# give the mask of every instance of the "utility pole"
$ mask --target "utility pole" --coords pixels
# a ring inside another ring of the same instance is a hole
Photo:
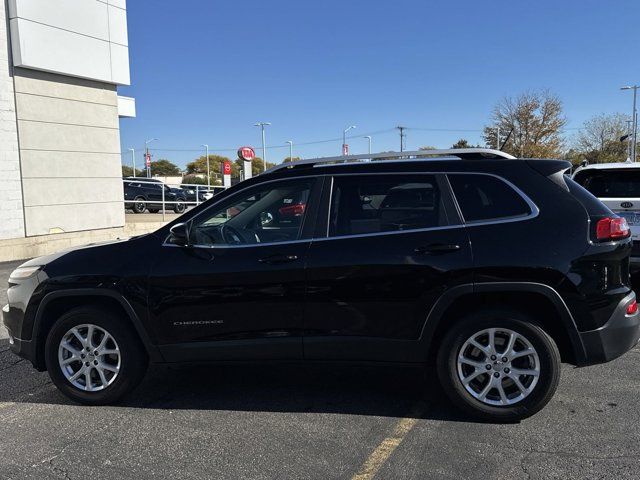
[[[293,162],[293,141],[290,140],[285,142],[288,144],[289,144],[289,151],[290,155],[289,156],[290,162]]]
[[[253,125],[261,127],[262,139],[263,161],[263,172],[266,171],[267,160],[266,157],[266,145],[265,126],[269,126],[272,124],[268,122],[258,122]]]
[[[498,125],[497,129],[496,138],[496,150],[500,150],[500,128]]]
[[[132,152],[132,156],[133,172],[133,176],[135,179],[136,175],[135,160],[135,150],[136,149],[132,148],[127,149]]]
[[[637,112],[636,105],[637,91],[640,86],[638,85],[633,85],[631,86],[625,86],[621,87],[621,90],[633,90],[633,97],[632,120],[633,124],[632,129],[632,136],[631,157],[632,163],[637,161],[636,153],[637,147]]]
[[[397,126],[396,128],[399,130],[400,134],[400,152],[403,152],[404,150],[404,140],[406,136],[406,134],[404,134],[404,130],[407,128],[403,126]]]
[[[208,192],[212,191],[211,190],[210,177],[210,167],[209,152],[209,148],[208,144],[202,144],[201,146],[205,147],[206,156],[207,174],[207,178]]]
[[[342,155],[348,155],[348,147],[346,143],[346,133],[352,129],[354,129],[358,127],[356,125],[352,125],[347,128],[343,130],[343,138],[342,151]]]
[[[150,157],[148,145],[153,141],[158,140],[157,138],[153,138],[145,141],[145,166],[148,158],[150,161]],[[150,166],[147,166],[146,169],[147,178],[151,178],[151,170]]]
[[[371,154],[372,152],[372,137],[370,136],[365,136],[364,139],[365,137],[368,141],[368,154]]]

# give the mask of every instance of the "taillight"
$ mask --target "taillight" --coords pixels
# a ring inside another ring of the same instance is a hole
[[[614,240],[628,237],[630,234],[630,230],[625,218],[617,217],[607,217],[598,221],[596,225],[596,238],[599,240]]]
[[[304,214],[306,205],[304,204],[296,204],[294,205],[290,205],[279,208],[279,212],[281,216],[300,216]]]
[[[638,305],[636,300],[635,299],[627,306],[626,310],[626,314],[628,315],[632,315],[637,313],[638,311]]]

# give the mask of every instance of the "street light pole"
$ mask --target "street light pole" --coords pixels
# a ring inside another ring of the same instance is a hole
[[[290,154],[289,156],[290,162],[293,162],[293,141],[290,140],[285,142],[288,144],[289,144],[289,150]]]
[[[625,86],[621,87],[621,90],[633,90],[633,95],[632,124],[632,135],[631,158],[632,162],[636,162],[637,132],[637,108],[636,110],[637,91],[640,86],[638,85],[634,85],[632,86]]]
[[[342,151],[342,155],[346,155],[349,153],[345,150],[347,149],[346,138],[346,133],[352,129],[356,129],[356,125],[351,125],[353,126],[350,126],[344,130],[343,131],[343,140]]]
[[[150,159],[148,145],[153,141],[158,140],[157,138],[152,138],[145,141],[145,166],[146,166],[146,162],[149,157]],[[146,167],[147,179],[151,177],[151,170],[150,166]]]
[[[266,171],[266,166],[267,162],[266,155],[266,145],[265,126],[269,126],[272,124],[268,122],[258,122],[253,125],[261,127],[262,139],[263,161],[263,172]]]
[[[133,176],[135,179],[136,175],[135,160],[135,150],[136,149],[132,148],[127,149],[132,152],[132,156],[133,172]]]
[[[209,148],[208,144],[202,144],[201,146],[205,147],[206,156],[207,174],[207,178],[208,192],[212,191],[211,190],[210,177],[210,167],[209,152]]]
[[[368,154],[371,154],[372,152],[372,137],[370,136],[365,136],[364,138],[368,140]]]

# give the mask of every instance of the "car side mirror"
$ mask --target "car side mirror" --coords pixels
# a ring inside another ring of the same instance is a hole
[[[170,228],[170,236],[169,241],[173,244],[183,246],[189,246],[189,228],[187,223],[177,223]]]

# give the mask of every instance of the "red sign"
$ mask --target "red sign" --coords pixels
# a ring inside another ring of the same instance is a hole
[[[349,145],[347,144],[343,144],[343,155],[349,155]]]
[[[146,155],[145,153],[146,167],[150,167],[151,165],[151,154],[147,153]]]
[[[223,166],[223,174],[226,175],[230,175],[232,171],[231,164],[229,161],[224,161]]]
[[[253,160],[255,157],[255,151],[250,147],[242,147],[238,149],[238,157],[242,159],[242,160],[249,161]]]

